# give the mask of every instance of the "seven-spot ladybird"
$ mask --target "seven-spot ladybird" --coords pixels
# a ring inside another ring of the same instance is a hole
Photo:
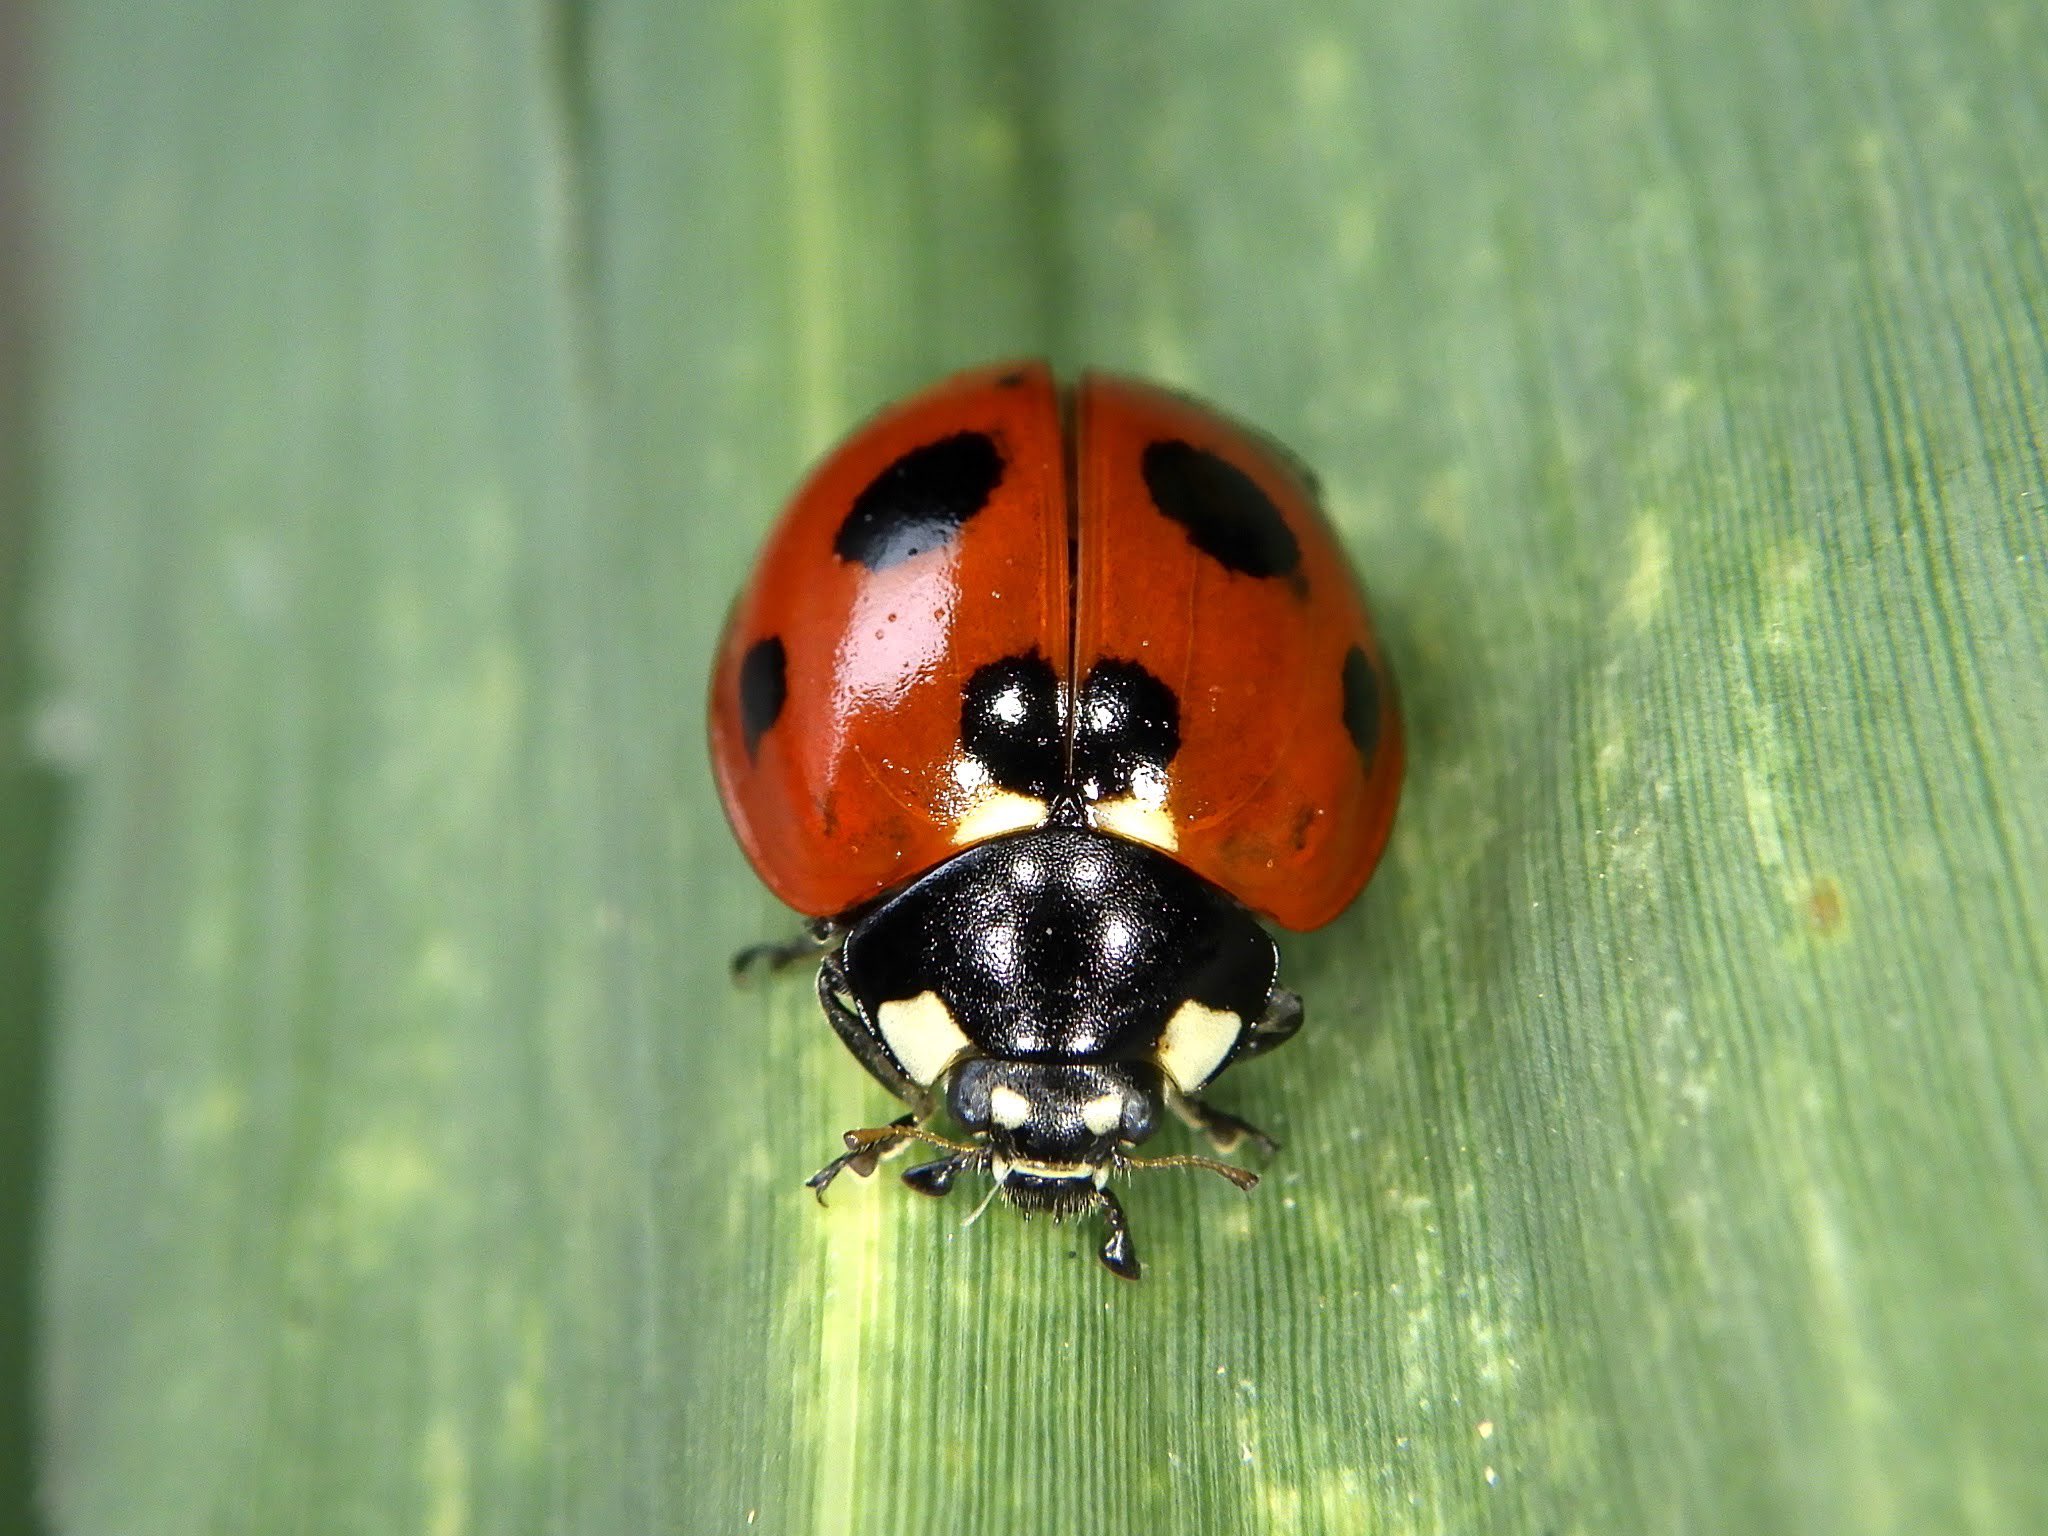
[[[1183,396],[1093,373],[1064,393],[1043,363],[959,374],[873,419],[830,454],[792,501],[729,620],[711,683],[712,761],[728,817],[755,870],[776,895],[812,919],[806,945],[757,946],[735,964],[821,953],[817,996],[850,1052],[911,1111],[888,1126],[847,1132],[846,1151],[808,1181],[819,1195],[844,1168],[863,1176],[914,1139],[945,1154],[904,1173],[911,1188],[943,1196],[962,1172],[985,1172],[1020,1210],[1103,1216],[1102,1263],[1133,1279],[1140,1266],[1110,1177],[1132,1167],[1209,1167],[1249,1189],[1252,1173],[1208,1158],[1133,1156],[1169,1108],[1224,1150],[1269,1137],[1198,1097],[1224,1069],[1289,1039],[1304,1017],[1299,997],[1276,985],[1278,950],[1258,919],[1305,931],[1333,920],[1362,889],[1388,838],[1402,773],[1402,742],[1394,695],[1362,598],[1305,474],[1271,444]],[[926,1126],[942,1106],[968,1135],[956,1141]]]

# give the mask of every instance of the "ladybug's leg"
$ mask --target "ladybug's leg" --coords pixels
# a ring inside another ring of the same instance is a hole
[[[799,936],[788,941],[759,943],[747,946],[734,954],[730,963],[730,972],[735,982],[742,982],[758,974],[775,974],[798,962],[809,960],[830,947],[842,936],[840,926],[829,919],[809,919]]]
[[[1280,1144],[1271,1136],[1247,1122],[1200,1100],[1173,1093],[1168,1096],[1168,1103],[1175,1113],[1192,1128],[1201,1131],[1219,1152],[1229,1153],[1234,1151],[1248,1139],[1269,1157],[1278,1152]]]
[[[862,1178],[872,1175],[880,1159],[908,1144],[905,1138],[884,1138],[839,1155],[806,1180],[806,1186],[813,1190],[820,1204],[824,1203],[825,1190],[841,1172],[850,1169]],[[916,1125],[916,1115],[907,1114],[891,1122],[889,1129],[907,1128]]]
[[[1216,1149],[1229,1154],[1248,1139],[1269,1158],[1280,1149],[1277,1140],[1246,1121],[1199,1100],[1170,1092],[1168,1104],[1185,1123],[1202,1132]],[[1277,986],[1270,992],[1267,1012],[1246,1031],[1230,1060],[1231,1065],[1264,1053],[1290,1039],[1301,1027],[1305,1012],[1299,995]]]
[[[1290,990],[1274,987],[1270,994],[1266,1013],[1252,1025],[1240,1043],[1233,1058],[1233,1064],[1264,1053],[1292,1038],[1304,1021],[1304,1009],[1301,998]]]
[[[1135,1281],[1141,1277],[1141,1265],[1131,1238],[1127,1219],[1120,1203],[1107,1189],[1096,1191],[1097,1205],[1108,1232],[1098,1252],[1099,1261],[1119,1277]]]
[[[980,1159],[970,1154],[954,1153],[906,1170],[902,1176],[903,1182],[917,1192],[937,1198],[950,1193],[957,1173],[980,1166]]]
[[[929,1090],[906,1077],[855,1004],[844,995],[844,976],[836,957],[828,956],[819,967],[817,990],[820,1003],[836,1034],[872,1076],[894,1095],[911,1107],[911,1112],[890,1123],[890,1130],[908,1129],[931,1117],[936,1107]],[[872,1175],[880,1161],[907,1146],[912,1137],[905,1135],[878,1138],[833,1159],[805,1182],[823,1202],[825,1189],[843,1171],[849,1169],[862,1178]]]

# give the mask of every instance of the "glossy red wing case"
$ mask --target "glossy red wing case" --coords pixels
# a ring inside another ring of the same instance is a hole
[[[953,378],[870,421],[816,469],[776,528],[730,621],[712,679],[713,764],[729,816],[754,867],[780,898],[809,915],[841,916],[980,840],[1043,822],[1062,799],[1098,829],[1157,846],[1259,912],[1297,930],[1329,922],[1365,884],[1390,832],[1403,764],[1396,700],[1357,585],[1304,477],[1273,447],[1202,406],[1148,386],[1092,374],[1074,391],[1068,424],[1050,372],[1036,365],[987,369]],[[963,750],[963,709],[972,692],[999,732],[1027,697],[1045,724],[1024,756],[998,761]]]
[[[1174,394],[1119,378],[1090,374],[1080,384],[1076,411],[1079,525],[1075,678],[1084,679],[1105,659],[1135,660],[1179,700],[1179,747],[1154,792],[1110,815],[1111,829],[1167,849],[1190,868],[1290,929],[1313,929],[1335,918],[1361,890],[1386,844],[1398,796],[1403,752],[1397,704],[1357,582],[1302,473],[1280,452],[1215,412]]]
[[[733,828],[755,869],[780,899],[807,915],[839,915],[946,858],[967,841],[1021,824],[959,752],[962,692],[968,675],[994,657],[1035,650],[1063,670],[1069,646],[1068,524],[1058,391],[1043,364],[989,369],[955,377],[882,413],[848,438],[813,472],[773,531],[728,625],[714,673],[710,710],[713,766]],[[925,534],[900,514],[906,500],[927,510]],[[889,517],[870,516],[885,499],[895,504]]]

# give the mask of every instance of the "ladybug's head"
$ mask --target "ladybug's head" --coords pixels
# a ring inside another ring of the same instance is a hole
[[[843,1166],[867,1174],[889,1149],[915,1139],[944,1149],[950,1154],[906,1171],[903,1182],[922,1193],[943,1197],[962,1171],[987,1171],[995,1178],[995,1191],[1024,1213],[1049,1212],[1056,1220],[1092,1211],[1101,1215],[1108,1230],[1097,1257],[1120,1277],[1137,1279],[1140,1269],[1122,1207],[1107,1186],[1112,1174],[1133,1168],[1194,1167],[1215,1171],[1245,1190],[1257,1182],[1255,1175],[1238,1167],[1198,1156],[1136,1157],[1124,1150],[1150,1137],[1168,1091],[1159,1067],[1148,1063],[1044,1063],[973,1057],[956,1067],[948,1083],[947,1106],[955,1118],[974,1135],[970,1143],[957,1142],[906,1122],[847,1133],[848,1154],[812,1178],[817,1191]]]
[[[1002,1196],[1025,1212],[1046,1211],[1060,1217],[1096,1206],[1111,1172],[1123,1159],[1122,1149],[1145,1141],[1155,1130],[1162,1093],[1157,1068],[1140,1064],[1050,1064],[981,1058],[961,1063],[949,1081],[948,1109],[962,1125],[984,1138],[988,1167]]]

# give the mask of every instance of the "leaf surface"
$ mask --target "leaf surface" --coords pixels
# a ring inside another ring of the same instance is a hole
[[[44,623],[74,786],[58,936],[46,1477],[60,1531],[1264,1531],[2029,1531],[2048,1529],[2048,686],[2043,686],[2048,149],[2037,8],[1918,0],[1754,8],[1702,3],[1395,6],[784,4],[122,6],[84,0],[54,17],[48,146],[60,247]],[[845,1129],[893,1112],[825,1029],[800,978],[733,993],[725,956],[785,927],[722,828],[700,744],[708,648],[767,521],[808,458],[888,397],[962,362],[1037,351],[1146,374],[1217,399],[1315,464],[1374,598],[1407,711],[1412,777],[1387,865],[1349,916],[1284,948],[1309,1028],[1219,1095],[1288,1144],[1256,1195],[1158,1176],[1128,1196],[1151,1273],[1129,1288],[1096,1271],[1087,1236],[856,1184],[820,1213],[800,1185]]]

